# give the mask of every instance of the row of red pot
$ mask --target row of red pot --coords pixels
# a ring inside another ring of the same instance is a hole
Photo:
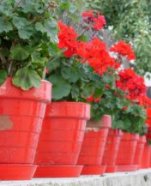
[[[102,128],[99,130],[85,130],[87,121],[90,117],[90,106],[84,103],[68,102],[55,102],[50,104],[49,103],[46,110],[46,106],[50,101],[50,92],[51,86],[48,82],[43,81],[39,89],[31,89],[30,91],[26,92],[16,88],[12,85],[9,79],[0,87],[0,179],[31,179],[35,172],[35,177],[71,177],[78,176],[81,174],[102,174],[107,166],[107,171],[111,171],[115,170],[116,165],[125,166],[129,165],[128,161],[134,161],[127,157],[125,158],[121,154],[126,155],[133,154],[135,151],[129,142],[131,138],[136,148],[138,137],[137,135],[124,134],[120,143],[120,141],[122,134],[120,131],[109,130],[111,123],[111,118],[108,116],[104,116],[101,122]],[[126,148],[130,148],[129,152]],[[130,165],[135,165],[132,162]],[[122,163],[126,161],[128,163]],[[148,157],[150,156],[148,152]]]
[[[121,131],[111,129],[111,117],[106,115],[102,119],[100,122],[102,126],[101,129],[87,129],[84,136],[84,131],[85,125],[76,118],[73,118],[74,114],[70,112],[71,108],[70,109],[71,103],[64,103],[64,108],[66,108],[66,115],[63,114],[59,120],[62,126],[56,128],[56,132],[59,130],[61,136],[61,130],[63,135],[65,136],[58,139],[55,134],[52,139],[52,132],[51,128],[48,135],[42,135],[46,137],[40,140],[38,151],[38,155],[36,159],[37,164],[39,165],[35,174],[35,177],[73,177],[83,175],[92,175],[97,174],[99,175],[105,172],[127,171],[131,171],[136,170],[139,168],[146,168],[150,166],[150,151],[145,151],[151,148],[146,144],[145,137],[139,137],[139,135],[126,133],[122,133]],[[58,115],[53,115],[55,122],[47,122],[52,120],[52,115],[45,118],[47,121],[45,125],[48,125],[45,131],[46,133],[51,124],[58,123]],[[52,103],[50,108],[55,110],[56,106],[56,103]],[[64,130],[67,123],[72,127],[70,129],[68,125],[68,132]],[[62,104],[58,105],[57,111],[59,111]],[[52,144],[59,143],[58,147],[56,144],[52,148]],[[149,165],[145,166],[148,160]],[[78,121],[78,122],[75,126],[74,124]],[[56,145],[58,148],[55,150]],[[76,126],[77,130],[74,130]],[[47,146],[44,146],[46,142]],[[66,117],[68,114],[69,118]]]
[[[38,176],[40,171],[47,173],[47,171],[53,173],[60,171],[69,173],[69,176],[74,176],[78,172],[82,170],[82,165],[76,166],[81,147],[83,140],[86,125],[86,121],[90,118],[90,106],[84,103],[58,102],[52,104],[50,103],[51,95],[50,96],[51,88],[50,83],[43,81],[39,89],[32,89],[28,91],[22,91],[21,89],[17,88],[12,85],[11,79],[7,79],[4,84],[0,86],[0,180],[23,179],[31,179],[34,175],[36,169],[38,164],[38,168],[35,175]]]
[[[114,130],[104,126],[104,127],[99,130],[100,131],[88,130],[86,133],[80,156],[78,163],[81,164],[83,163],[84,165],[82,172],[83,175],[88,175],[108,173],[115,172],[132,171],[140,169],[149,168],[151,167],[151,146],[146,143],[146,139],[145,136],[140,136],[136,134],[124,133],[123,133],[119,130]],[[96,142],[97,140],[98,144],[94,142]],[[108,132],[108,137],[107,135]]]

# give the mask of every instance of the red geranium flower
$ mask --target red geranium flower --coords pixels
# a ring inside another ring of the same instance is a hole
[[[93,18],[94,16],[93,10],[89,10],[87,11],[86,11],[82,13],[82,17],[87,19],[88,18]]]
[[[140,105],[145,107],[146,108],[151,107],[151,99],[145,95],[144,96],[140,96],[139,99],[139,103]]]
[[[102,29],[106,24],[106,21],[104,16],[103,15],[99,15],[99,16],[93,19],[94,24],[93,25],[94,30],[98,30],[97,31]]]
[[[59,40],[58,47],[61,49],[65,49],[64,55],[67,57],[71,57],[76,54],[77,43],[77,39],[78,35],[75,31],[74,28],[71,27],[66,25],[60,21],[58,23],[59,31],[58,36]]]
[[[125,42],[121,40],[121,41],[118,42],[110,48],[110,51],[117,53],[128,58],[128,60],[135,60],[136,56],[135,58],[135,54],[130,44],[126,43]]]
[[[80,42],[77,48],[77,55],[79,55],[82,59],[83,62],[87,62],[95,71],[97,73],[101,75],[109,69],[107,68],[118,68],[119,66],[119,65],[109,54],[106,47],[105,43],[98,38],[95,38],[88,42]]]
[[[116,85],[117,87],[126,92],[127,92],[127,97],[132,100],[139,100],[140,95],[141,96],[144,96],[146,92],[146,89],[143,77],[142,77],[138,75],[131,69],[124,69],[124,70],[119,72],[119,80],[117,80]]]
[[[97,14],[92,11],[93,10],[90,10],[83,12],[82,15],[84,21],[89,24],[92,25],[92,28],[97,31],[101,30],[106,24],[106,21],[104,16],[102,15]]]

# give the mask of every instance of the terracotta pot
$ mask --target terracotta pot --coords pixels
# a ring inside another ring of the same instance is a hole
[[[36,157],[36,162],[39,166],[36,172],[35,177],[58,177],[62,176],[61,172],[64,168],[66,171],[65,177],[76,176],[80,175],[81,166],[75,166],[77,162],[81,148],[83,140],[86,125],[86,121],[90,118],[90,105],[80,102],[54,102],[48,105],[43,125],[42,133],[41,134]],[[55,169],[59,170],[54,174]],[[79,174],[73,174],[78,173]]]
[[[102,121],[101,120],[101,125],[102,127],[99,129],[91,128],[91,129],[89,128],[86,130],[82,147],[79,158],[78,163],[80,165],[84,165],[84,167],[82,173],[83,174],[99,174],[104,173],[105,169],[105,166],[102,165],[102,161],[105,147],[106,141],[108,135],[109,127],[111,127],[111,122],[106,124],[105,122],[102,126]],[[94,125],[92,124],[93,127],[95,124],[94,122]],[[107,121],[105,120],[103,119],[103,121]]]
[[[151,145],[150,145],[146,143],[145,144],[144,149],[141,161],[141,168],[150,168],[151,154]]]
[[[108,166],[106,168],[106,172],[115,172],[116,170],[116,161],[119,149],[119,147],[121,139],[123,133],[120,130],[110,129],[109,134],[107,140],[107,144],[106,142],[105,149],[103,159],[103,165],[104,165]]]
[[[146,136],[140,136],[139,141],[138,139],[138,144],[137,144],[135,156],[134,160],[134,164],[138,165],[138,167],[141,167],[141,163],[143,156],[144,148],[146,141]]]
[[[4,84],[0,86],[0,179],[31,179],[34,173],[36,166],[33,166],[36,150],[43,119],[45,112],[46,105],[50,100],[51,84],[46,81],[42,81],[41,85],[38,89],[33,88],[28,91],[24,91],[12,85],[11,79],[7,79]]]
[[[136,134],[124,133],[121,140],[118,154],[116,163],[118,167],[117,170],[120,171],[130,171],[138,169],[138,166],[134,164],[134,160],[137,144],[137,143],[139,139],[139,135]]]

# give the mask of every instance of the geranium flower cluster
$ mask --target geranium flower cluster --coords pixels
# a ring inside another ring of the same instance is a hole
[[[77,46],[77,39],[78,35],[74,29],[70,26],[68,26],[62,22],[60,21],[59,20],[58,25],[59,29],[58,38],[59,39],[58,46],[60,49],[64,49],[65,51],[64,50],[64,55],[67,57],[71,57],[76,54]]]
[[[133,103],[136,103],[146,109],[147,118],[146,119],[146,123],[151,126],[151,111],[150,104],[151,106],[151,101],[146,95],[146,89],[143,77],[139,76],[133,69],[129,68],[121,70],[120,69],[121,64],[118,58],[113,58],[112,55],[113,52],[122,57],[126,57],[128,61],[135,60],[135,54],[130,44],[129,44],[122,40],[112,45],[110,49],[108,49],[104,41],[99,38],[95,36],[90,39],[92,40],[84,41],[80,40],[81,35],[79,35],[73,27],[67,25],[60,21],[58,23],[59,30],[58,35],[58,46],[63,52],[65,57],[69,58],[71,57],[75,57],[82,63],[86,63],[92,67],[94,71],[102,77],[106,71],[110,68],[114,69],[116,72],[118,77],[115,84],[117,88],[123,91],[126,97],[124,97]],[[105,26],[106,22],[104,16],[97,14],[90,10],[83,13],[82,16],[84,22],[88,26],[84,28],[87,30],[91,29],[95,32],[101,30]],[[97,103],[103,98],[96,98],[92,96],[88,97],[86,101]],[[125,111],[127,108],[126,106],[121,110]],[[109,87],[106,89],[110,89],[110,85]],[[118,95],[113,95],[118,97]]]
[[[119,79],[116,82],[117,87],[126,92],[127,93],[127,97],[132,100],[139,100],[139,97],[144,96],[146,93],[146,88],[144,82],[144,78],[138,75],[133,71],[135,70],[129,69],[125,69],[121,71],[120,71],[118,75],[119,75]]]
[[[125,57],[127,57],[128,60],[135,60],[136,56],[135,58],[135,54],[130,44],[126,43],[126,42],[122,40],[113,45],[110,49],[111,52],[114,52],[121,55]]]
[[[77,50],[77,55],[80,56],[83,62],[87,62],[95,71],[97,73],[100,75],[101,75],[107,71],[109,67],[110,68],[114,68],[115,69],[119,67],[119,64],[110,56],[108,51],[107,50],[105,43],[98,38],[95,38],[88,42],[79,42],[79,44]]]
[[[94,38],[91,40],[86,42],[77,40],[79,37],[73,27],[65,25],[65,24],[60,21],[58,24],[59,27],[58,40],[59,38],[58,47],[61,49],[65,50],[63,54],[67,57],[77,56],[76,57],[80,58],[81,62],[83,63],[87,63],[93,68],[95,72],[101,75],[105,72],[106,72],[108,68],[113,68],[115,69],[119,67],[119,64],[112,58],[107,50],[106,44],[101,40],[98,38]]]
[[[83,21],[89,25],[88,29],[91,28],[97,31],[101,30],[106,24],[106,21],[104,16],[102,15],[97,14],[99,13],[94,13],[94,11],[91,10],[83,12],[82,17],[83,17]]]
[[[147,108],[151,107],[151,99],[145,95],[144,96],[140,96],[139,99],[139,104],[145,107],[146,108]]]

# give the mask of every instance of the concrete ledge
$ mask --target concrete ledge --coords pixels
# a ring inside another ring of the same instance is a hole
[[[0,181],[0,186],[151,186],[151,169],[147,169],[145,170],[141,170],[133,172],[123,173],[104,174],[103,176],[83,176],[79,178],[69,178],[43,179],[35,179],[28,181]]]

